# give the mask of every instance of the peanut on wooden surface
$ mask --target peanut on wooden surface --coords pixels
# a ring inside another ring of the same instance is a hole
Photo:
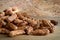
[[[46,35],[50,33],[53,33],[55,28],[53,27],[58,24],[58,22],[54,20],[46,20],[48,19],[44,20],[36,19],[31,17],[25,12],[20,12],[17,7],[11,7],[7,9],[2,12],[0,12],[0,33],[4,34],[8,34],[7,35],[12,37],[18,35],[26,34],[31,35]]]

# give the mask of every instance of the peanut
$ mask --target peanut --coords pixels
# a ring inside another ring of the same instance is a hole
[[[25,31],[21,30],[14,30],[16,31],[11,31],[9,34],[9,36],[13,37],[14,36],[18,35],[25,34]]]
[[[35,35],[45,35],[49,34],[49,30],[47,29],[37,29],[33,31],[32,34]]]

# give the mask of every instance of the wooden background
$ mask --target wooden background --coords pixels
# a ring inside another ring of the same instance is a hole
[[[60,0],[0,0],[0,9],[1,11],[9,7],[16,6],[21,10],[19,11],[23,11],[29,13],[29,14],[34,16],[38,16],[41,17],[39,16],[46,17],[60,17]]]

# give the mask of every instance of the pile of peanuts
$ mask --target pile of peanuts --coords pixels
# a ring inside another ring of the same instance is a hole
[[[54,31],[54,26],[58,24],[58,22],[54,20],[41,20],[33,18],[27,15],[28,14],[24,12],[20,12],[17,8],[18,7],[11,7],[7,9],[2,12],[0,12],[0,32],[1,34],[5,34],[11,37],[18,35],[23,35],[21,34],[30,35],[47,35],[47,34],[55,32]]]

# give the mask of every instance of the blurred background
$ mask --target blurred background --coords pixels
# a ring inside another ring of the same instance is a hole
[[[46,16],[51,17],[59,17],[60,15],[60,0],[0,0],[0,11],[1,11],[9,7],[16,6],[21,10],[19,11],[23,11],[29,13],[31,15],[32,13],[33,16],[37,16],[48,17]]]

